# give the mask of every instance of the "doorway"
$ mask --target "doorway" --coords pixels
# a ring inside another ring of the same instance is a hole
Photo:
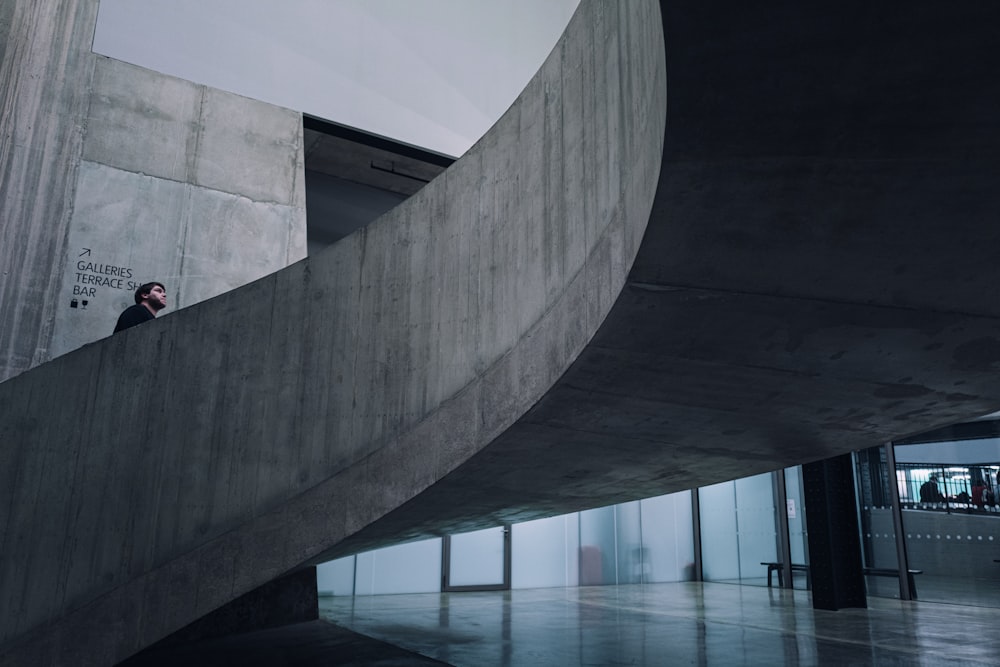
[[[511,579],[511,558],[510,523],[502,526],[444,537],[442,547],[442,591],[448,592],[469,591],[509,590]]]

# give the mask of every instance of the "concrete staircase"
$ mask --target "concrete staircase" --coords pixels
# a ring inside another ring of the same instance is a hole
[[[615,302],[641,241],[657,184],[664,132],[666,91],[663,37],[657,3],[585,0],[555,50],[511,109],[471,151],[402,206],[322,253],[231,292],[82,348],[0,383],[0,665],[98,665],[115,663],[252,589],[333,552],[345,540],[418,495],[496,438],[535,403],[576,358]]]

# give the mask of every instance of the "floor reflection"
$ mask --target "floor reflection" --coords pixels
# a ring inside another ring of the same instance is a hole
[[[452,665],[652,665],[675,664],[708,665],[870,665],[996,665],[1000,654],[1000,610],[869,598],[870,609],[852,609],[835,612],[812,610],[808,592],[719,584],[676,583],[666,584],[523,590],[505,592],[408,595],[321,599],[321,616],[345,628]],[[441,624],[443,606],[447,608],[447,624]]]

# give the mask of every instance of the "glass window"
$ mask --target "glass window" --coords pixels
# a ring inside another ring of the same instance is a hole
[[[706,581],[727,582],[737,583],[740,579],[739,554],[735,504],[735,484],[731,481],[700,488],[699,493],[699,511],[702,546],[702,565],[703,577]]]
[[[646,566],[644,582],[659,582],[688,581],[694,580],[694,548],[691,491],[677,493],[640,500],[643,546],[645,550]]]
[[[898,568],[898,559],[892,513],[892,492],[884,446],[877,446],[854,453],[857,481],[857,490],[863,562],[864,567],[893,570]],[[878,576],[866,576],[867,591],[870,596],[899,598],[899,583],[897,578]]]
[[[702,557],[703,577],[708,581],[736,582],[751,585],[767,585],[767,566],[761,563],[777,562],[776,509],[774,499],[774,487],[771,472],[702,488],[699,492],[699,501],[702,539]]]
[[[774,499],[774,484],[772,474],[767,473],[735,480],[735,490],[741,583],[753,585],[766,585],[766,566],[760,564],[778,561],[778,540],[776,527],[777,511]]]
[[[919,600],[978,606],[1000,607],[1000,601],[995,592],[1000,586],[1000,564],[993,560],[1000,557],[1000,515],[997,497],[998,484],[997,473],[1000,469],[1000,439],[989,438],[894,446],[897,478],[902,502],[902,523],[909,569],[921,571],[912,578]]]
[[[615,511],[614,505],[585,511],[579,513],[579,585],[584,586],[592,585],[615,584],[617,580],[617,561]]]
[[[534,588],[576,586],[578,582],[579,519],[576,513],[512,525],[512,588]]]
[[[355,595],[371,595],[403,593],[438,592],[441,587],[441,563],[442,551],[440,538],[433,539],[399,545],[358,554],[355,583]]]
[[[469,532],[450,536],[450,549],[448,579],[448,585],[453,587],[470,586],[501,585],[504,581],[506,526],[492,528]]]
[[[806,519],[805,502],[801,466],[784,469],[786,493],[786,514],[788,526],[791,563],[808,565],[808,537]],[[796,580],[796,587],[805,587],[805,581]]]
[[[317,565],[316,573],[318,595],[350,596],[354,594],[355,568],[355,556],[349,556]]]
[[[618,584],[642,583],[648,579],[648,557],[647,550],[643,544],[640,514],[640,505],[638,501],[614,505],[615,515],[615,538],[617,563],[616,567]]]

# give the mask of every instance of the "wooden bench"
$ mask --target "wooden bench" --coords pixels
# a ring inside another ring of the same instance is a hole
[[[892,568],[879,568],[863,567],[863,573],[867,576],[874,576],[893,577],[898,579],[900,570]],[[921,574],[923,570],[909,569],[907,575],[911,598],[916,600],[917,598],[914,575]]]
[[[772,573],[777,572],[778,583],[779,587],[783,587],[783,563],[779,562],[761,562],[761,565],[767,566],[767,586],[772,588]],[[800,564],[791,564],[790,568],[793,573],[797,571],[806,573],[807,589],[811,588],[809,570],[809,566]]]

